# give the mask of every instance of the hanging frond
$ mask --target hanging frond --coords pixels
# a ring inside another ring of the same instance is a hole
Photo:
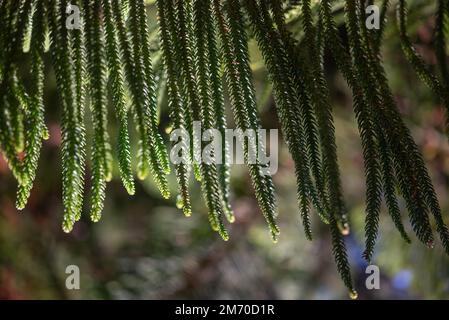
[[[331,214],[330,219],[330,225],[332,241],[332,251],[336,261],[337,269],[345,285],[349,290],[349,295],[351,299],[357,299],[358,294],[354,287],[351,274],[350,266],[346,250],[344,239],[339,227],[335,219]]]
[[[199,161],[200,153],[197,151],[201,149],[200,142],[194,134],[194,121],[200,121],[200,110],[198,97],[195,91],[197,86],[193,68],[194,50],[194,40],[191,35],[193,31],[192,28],[192,1],[183,4],[182,1],[169,0],[168,13],[168,25],[172,39],[176,61],[180,64],[177,79],[181,93],[181,97],[186,115],[186,127],[190,136],[190,151],[193,168],[194,177],[198,182],[202,179]]]
[[[145,69],[145,81],[148,87],[147,95],[151,124],[151,131],[154,135],[152,149],[151,151],[154,164],[158,171],[162,170],[164,174],[170,174],[170,168],[168,156],[166,148],[161,135],[158,132],[158,126],[159,122],[157,110],[156,87],[153,65],[150,52],[149,34],[147,26],[146,12],[145,8],[144,1],[138,1],[137,4],[138,5],[139,23],[140,28],[139,33],[141,36],[141,52]],[[162,174],[160,171],[158,174]]]
[[[304,99],[298,99],[298,93],[291,92],[291,84],[285,81],[285,75],[291,72],[292,61],[281,59],[289,55],[281,47],[282,41],[290,46],[290,58],[294,57],[294,51],[293,46],[279,13],[274,15],[278,17],[276,23],[283,36],[280,36],[271,28],[272,24],[263,0],[258,8],[256,1],[248,1],[247,8],[256,37],[265,59],[274,86],[276,99],[279,109],[280,120],[283,126],[287,141],[294,159],[297,166],[302,159],[309,157],[316,160],[321,158],[305,155],[312,150],[303,151],[302,157],[297,151],[301,149],[301,140],[297,133],[291,132],[292,128],[300,131],[301,125],[292,123],[296,118],[293,112],[295,103],[301,105],[303,110],[309,107],[309,102],[303,104]],[[345,283],[351,292],[351,296],[356,296],[352,283],[349,264],[347,260],[345,245],[336,218],[341,212],[342,206],[335,198],[331,208],[327,203],[324,190],[319,190],[325,207],[330,215],[324,219],[331,222],[331,232],[333,236],[333,251],[339,271]],[[307,236],[311,238],[310,229],[310,223],[307,216],[307,209],[300,198],[307,198],[311,191],[302,195],[301,187],[307,185],[313,190],[308,171],[308,166],[302,168],[297,167],[298,182],[298,191],[300,202],[300,207]],[[306,129],[318,127],[318,123],[313,120],[316,111],[322,114],[320,135],[328,131],[323,126],[324,117],[322,113],[323,109],[321,104],[322,109],[309,112],[312,116],[303,120],[308,121]],[[320,75],[321,61],[315,60],[315,71]],[[303,14],[307,16],[310,4],[304,1]],[[320,186],[321,173],[315,171],[316,185]],[[292,74],[292,80],[301,83],[302,77]],[[312,72],[302,65],[302,73]],[[318,55],[312,59],[320,59],[318,51],[313,52]],[[304,92],[305,88],[299,85],[298,90]],[[309,34],[313,41],[315,41],[315,35]],[[326,98],[322,96],[321,102],[325,103]],[[321,172],[321,163],[317,167]],[[311,20],[308,28],[312,29]],[[320,86],[325,86],[323,81]],[[277,7],[273,6],[273,12]],[[313,80],[312,76],[309,80]],[[332,192],[336,192],[335,188]]]
[[[344,233],[347,233],[349,227],[342,192],[339,169],[336,150],[335,133],[331,106],[326,82],[319,57],[321,56],[319,50],[315,45],[316,39],[316,31],[312,21],[312,15],[310,5],[310,0],[302,0],[302,12],[305,35],[305,40],[308,46],[309,58],[311,69],[311,77],[309,80],[311,96],[314,103],[322,146],[323,168],[327,190],[329,197],[330,210],[336,215],[335,218],[339,224]],[[304,73],[308,74],[307,69]]]
[[[142,109],[145,107],[141,104],[146,99],[142,96],[143,92],[138,89],[142,86],[137,81],[134,69],[133,55],[130,42],[128,38],[129,34],[125,24],[125,20],[122,7],[120,1],[112,1],[112,9],[119,42],[119,46],[121,50],[121,57],[124,61],[124,65],[125,77],[132,96],[131,103],[132,112],[134,116],[134,120],[139,138],[137,173],[139,179],[143,180],[148,176],[150,159],[145,122],[142,116]]]
[[[288,89],[288,85],[282,76],[287,69],[276,67],[283,65],[277,61],[284,56],[273,51],[272,48],[279,48],[278,43],[273,36],[273,31],[267,30],[266,23],[260,23],[265,21],[259,14],[255,1],[247,1],[247,9],[251,22],[256,27],[253,27],[256,38],[264,56],[273,84],[278,112],[284,135],[286,136],[287,144],[295,162],[295,168],[298,181],[298,197],[300,210],[307,238],[311,238],[310,222],[309,217],[309,201],[307,188],[312,188],[307,162],[308,158],[306,153],[303,136],[304,127],[294,112],[294,107],[293,94]]]
[[[156,100],[153,81],[147,82],[152,77],[151,62],[148,55],[143,52],[149,48],[142,50],[145,35],[140,32],[146,32],[146,19],[143,6],[143,0],[130,2],[129,14],[131,43],[133,60],[133,78],[130,84],[134,97],[135,117],[138,130],[141,134],[140,147],[140,178],[144,178],[146,174],[147,168],[151,171],[152,176],[161,193],[164,198],[169,198],[170,194],[165,173],[168,171],[168,160],[166,160],[167,155],[162,150],[162,139],[157,131]],[[144,159],[148,159],[149,163],[143,163]]]
[[[207,32],[207,27],[211,25],[210,18],[210,7],[206,0],[196,0],[194,6],[194,39],[196,43],[196,54],[197,58],[196,65],[196,71],[199,88],[199,98],[203,134],[205,130],[216,128],[217,124],[211,99],[210,84],[209,65],[207,41],[208,41]],[[201,183],[203,187],[212,226],[218,227],[221,236],[227,240],[229,237],[223,225],[222,219],[225,213],[223,207],[222,196],[220,192],[218,170],[215,163],[218,159],[215,159],[218,150],[212,150],[213,154],[210,155],[212,159],[203,159],[201,165],[201,175],[202,173]],[[202,151],[206,145],[203,142],[199,142],[202,144]],[[214,143],[215,141],[209,142]]]
[[[123,184],[130,195],[135,193],[134,179],[131,164],[131,158],[130,141],[128,129],[128,116],[127,103],[125,99],[125,93],[124,80],[120,58],[120,52],[114,25],[114,19],[112,13],[111,0],[103,0],[103,6],[105,29],[106,41],[107,49],[106,56],[108,64],[110,89],[112,93],[112,99],[116,112],[119,125],[118,150],[119,168]]]
[[[316,192],[310,183],[308,189],[311,199],[322,221],[328,223],[329,208],[328,207],[328,197],[326,193],[322,167],[322,160],[318,127],[315,111],[311,102],[311,98],[306,87],[308,74],[304,57],[304,52],[299,52],[299,46],[295,44],[294,39],[291,34],[287,29],[283,18],[282,9],[276,1],[270,1],[274,19],[279,32],[279,36],[272,32],[273,36],[278,38],[280,42],[284,45],[286,50],[283,54],[287,57],[284,62],[285,66],[279,74],[279,78],[283,78],[282,74],[290,73],[296,91],[291,93],[294,107],[297,109],[297,115],[301,117],[304,128],[302,131],[303,138],[306,142],[305,146],[310,164],[311,170],[316,188]],[[267,20],[266,26],[269,28],[272,24],[268,15],[265,9],[265,20]],[[299,179],[298,184],[302,183]]]
[[[449,93],[447,89],[446,81],[449,79],[446,63],[446,54],[444,42],[443,26],[444,12],[444,1],[439,1],[438,10],[438,14],[436,34],[437,56],[445,83],[444,86],[439,80],[431,71],[423,59],[414,47],[409,38],[407,32],[407,15],[406,0],[400,0],[397,6],[397,21],[399,28],[402,47],[405,55],[420,79],[426,84],[441,101],[446,111],[446,130],[449,135]]]
[[[4,131],[9,131],[15,153],[19,154],[23,152],[25,143],[24,134],[24,116],[22,108],[14,95],[13,88],[18,84],[14,83],[17,82],[15,61],[20,55],[27,25],[30,22],[28,17],[32,12],[32,0],[11,3],[8,7],[9,12],[6,18],[7,25],[11,27],[13,31],[5,36],[4,50],[3,57],[4,68],[0,69],[1,78],[0,89],[1,97],[4,101],[4,108],[3,113],[5,113],[4,117],[9,120],[9,129]],[[9,161],[14,163],[14,159]]]
[[[80,25],[80,28],[72,30],[71,44],[73,47],[74,73],[75,89],[75,103],[77,107],[77,111],[78,123],[84,123],[85,115],[87,78],[86,67],[86,52],[84,34],[84,30]],[[86,143],[86,131],[84,126],[80,126],[78,134],[79,134],[80,143],[82,146],[78,151],[79,162],[84,164],[86,157],[85,145]],[[82,201],[79,201],[75,220],[79,220],[82,212]],[[81,0],[77,0],[72,3],[74,5],[81,5]],[[81,174],[84,175],[84,167],[83,170]]]
[[[405,198],[410,215],[410,220],[414,230],[420,240],[429,246],[433,246],[433,238],[428,216],[429,211],[433,214],[437,224],[437,228],[445,248],[447,244],[447,230],[441,217],[441,211],[428,173],[421,155],[407,128],[400,117],[386,77],[379,55],[375,55],[369,43],[365,24],[357,21],[357,7],[355,3],[347,0],[346,7],[350,28],[351,37],[353,42],[363,40],[360,44],[351,45],[353,49],[358,48],[362,49],[361,55],[364,65],[370,67],[365,71],[369,81],[363,81],[364,84],[369,83],[374,85],[374,93],[369,96],[372,104],[380,107],[377,113],[379,120],[387,134],[385,135],[393,153],[394,164],[398,183],[402,194]],[[361,32],[356,36],[355,32],[360,26]],[[373,252],[367,252],[367,257]],[[367,97],[369,93],[365,90]],[[361,64],[357,63],[356,68]]]
[[[52,59],[56,77],[57,85],[63,108],[61,125],[62,129],[63,194],[64,210],[63,230],[67,233],[71,231],[75,222],[76,218],[80,216],[80,211],[82,207],[84,188],[84,165],[83,156],[85,152],[85,141],[83,140],[84,126],[84,122],[80,122],[79,111],[80,106],[76,104],[74,88],[74,80],[72,66],[71,50],[69,46],[68,31],[66,28],[64,19],[67,3],[66,1],[57,2],[54,0],[46,0],[48,14],[50,33]]]
[[[390,148],[400,155],[401,160],[396,160],[397,171],[404,168],[405,160],[409,162],[413,171],[406,186],[402,184],[401,189],[405,189],[405,187],[412,187],[411,195],[413,201],[417,200],[418,205],[421,197],[424,201],[424,204],[433,216],[436,222],[438,232],[446,252],[448,252],[449,236],[447,228],[441,215],[441,211],[433,185],[423,159],[408,129],[403,122],[395,104],[395,101],[389,87],[386,75],[381,63],[381,57],[378,55],[374,57],[375,77],[379,83],[380,90],[382,94],[382,99],[387,108],[387,116],[382,120],[385,124],[387,119],[392,119],[393,123],[389,131],[388,137],[394,137],[398,132],[400,137],[394,139],[394,145]],[[418,236],[427,234],[428,239],[425,243],[430,247],[433,247],[433,241],[428,231],[423,232],[415,230]],[[418,209],[416,213],[412,213],[416,216],[421,215],[418,219],[426,225],[428,219],[423,214],[422,209]],[[406,150],[401,151],[405,146]],[[420,238],[424,240],[426,236]],[[408,202],[411,202],[409,198]]]
[[[99,221],[104,204],[106,182],[110,180],[112,172],[109,138],[107,130],[106,82],[106,71],[103,35],[102,36],[101,5],[100,0],[91,1],[85,0],[83,8],[86,12],[86,30],[85,34],[86,38],[87,56],[87,72],[92,90],[90,97],[90,106],[94,131],[91,156],[92,160],[92,190],[91,209],[90,216],[93,221]]]
[[[160,31],[161,48],[164,54],[164,64],[167,70],[168,104],[169,104],[171,121],[174,128],[181,129],[186,129],[186,125],[185,112],[180,95],[180,91],[177,78],[175,54],[172,49],[173,45],[169,30],[167,14],[171,14],[166,5],[166,1],[162,0],[157,0]],[[186,161],[175,164],[176,170],[176,174],[180,192],[180,200],[178,206],[182,209],[185,216],[191,216],[192,212],[189,191],[189,173],[190,157],[189,146],[183,137],[179,137],[181,146],[179,157],[186,159]]]
[[[325,41],[332,49],[332,56],[353,92],[353,105],[358,125],[361,138],[365,165],[365,173],[367,177],[367,185],[377,186],[378,182],[371,180],[374,179],[379,180],[378,173],[379,169],[378,160],[378,155],[381,156],[381,162],[380,169],[382,173],[386,190],[395,189],[391,185],[393,178],[391,175],[394,171],[391,162],[387,157],[389,148],[383,143],[387,143],[382,129],[381,123],[377,122],[379,119],[372,116],[377,114],[372,112],[368,101],[372,101],[376,99],[372,91],[368,91],[365,95],[361,84],[362,82],[357,81],[357,73],[354,66],[351,62],[353,58],[348,54],[339,35],[334,21],[331,14],[331,2],[327,0],[322,2],[321,13],[325,34]],[[400,232],[402,233],[402,224],[397,214],[392,214],[398,211],[395,209],[396,198],[395,194],[385,191],[389,210]],[[353,50],[352,54],[358,57],[363,53],[357,50]],[[376,146],[378,140],[379,142],[379,151]],[[368,193],[367,187],[367,198],[370,197]]]
[[[229,23],[235,54],[238,62],[237,66],[242,82],[242,91],[249,122],[249,128],[255,132],[260,128],[260,121],[258,117],[256,101],[251,69],[249,63],[249,57],[248,42],[242,14],[239,9],[239,5],[238,1],[230,1],[227,7],[227,13],[229,17]],[[272,234],[280,231],[274,223],[274,219],[277,215],[276,201],[274,193],[274,187],[272,179],[268,169],[268,165],[259,164],[259,155],[264,154],[266,149],[265,142],[259,139],[258,132],[253,139],[251,136],[248,142],[249,158],[253,155],[256,155],[256,164],[252,163],[253,170],[259,170],[253,174],[253,183],[256,189],[256,195],[259,199],[259,203],[263,201],[271,205],[271,209],[261,207],[263,213],[270,227]],[[257,182],[260,175],[263,177],[261,183]]]
[[[382,4],[381,9],[379,20],[380,23],[379,28],[376,35],[374,35],[373,43],[373,47],[379,52],[385,31],[386,26],[388,17],[388,12],[391,3],[390,0],[383,0]]]
[[[447,59],[446,48],[447,45],[446,38],[448,32],[449,24],[449,2],[442,0],[438,0],[438,4],[436,17],[435,36],[435,51],[440,71],[446,91],[449,87],[449,71],[447,63]],[[405,8],[402,9],[405,10]]]
[[[213,7],[214,13],[219,31],[225,63],[225,75],[234,114],[234,118],[238,128],[244,131],[248,129],[257,129],[257,119],[254,118],[255,106],[254,90],[248,70],[249,71],[247,50],[247,42],[246,37],[241,30],[243,21],[242,20],[239,6],[234,3],[229,2],[226,7],[229,18],[224,16],[222,7],[220,1],[214,0]],[[271,181],[264,176],[258,164],[249,163],[249,153],[256,151],[248,149],[256,147],[256,142],[245,139],[243,148],[245,161],[248,165],[249,171],[253,184],[258,202],[262,212],[269,226],[273,240],[276,241],[279,233],[279,229],[275,221],[276,211],[274,199],[273,190],[270,186]]]
[[[31,58],[32,60],[31,73],[33,77],[33,86],[28,107],[27,118],[27,122],[29,126],[26,130],[26,143],[24,153],[23,170],[28,177],[28,183],[19,185],[17,193],[16,207],[21,210],[26,206],[36,173],[40,153],[42,144],[42,133],[45,127],[44,120],[44,104],[43,100],[44,88],[44,63],[43,59],[44,51],[44,41],[46,29],[45,26],[45,7],[41,0],[36,6],[33,16],[33,22],[30,49]],[[22,88],[23,95],[26,95]]]
[[[406,242],[410,243],[411,241],[405,230],[405,228],[402,222],[401,215],[396,194],[396,181],[394,169],[391,158],[392,157],[390,149],[384,136],[379,137],[379,152],[382,165],[381,166],[384,188],[383,192],[388,209],[388,211],[397,229],[403,238]]]
[[[225,137],[227,126],[226,115],[222,85],[222,78],[220,70],[223,63],[223,57],[221,56],[217,46],[217,36],[214,23],[213,14],[212,2],[205,5],[205,26],[208,56],[209,82],[211,87],[212,111],[214,118],[215,126],[220,132],[222,137]],[[230,149],[228,139],[223,139],[221,151],[221,163],[218,167],[219,182],[224,212],[229,222],[235,222],[235,217],[230,202],[230,177],[231,173],[230,162]]]

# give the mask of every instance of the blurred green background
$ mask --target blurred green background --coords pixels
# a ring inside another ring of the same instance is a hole
[[[281,236],[277,244],[272,243],[264,221],[258,210],[246,169],[238,165],[233,166],[232,190],[236,222],[229,227],[231,238],[226,244],[209,227],[206,210],[197,184],[192,182],[194,213],[191,218],[185,218],[175,205],[175,196],[169,202],[162,199],[150,179],[138,184],[136,195],[129,198],[118,179],[113,180],[108,186],[105,210],[101,222],[93,225],[85,215],[71,234],[64,234],[60,228],[63,212],[61,200],[60,110],[53,72],[47,59],[46,95],[46,118],[52,138],[44,143],[37,180],[27,209],[20,213],[14,207],[16,184],[4,161],[0,158],[0,299],[306,299],[347,299],[348,295],[336,271],[331,252],[329,231],[315,216],[313,221],[314,241],[305,240],[297,207],[293,164],[284,144],[280,149],[279,170],[274,177],[279,203]],[[414,239],[411,245],[404,244],[383,209],[380,238],[373,263],[381,268],[381,290],[366,290],[365,285],[367,263],[362,260],[363,242],[365,187],[360,141],[352,109],[350,91],[328,56],[329,51],[326,56],[327,77],[332,90],[339,159],[346,201],[352,225],[352,232],[346,239],[357,288],[361,299],[420,299],[449,299],[449,261],[438,242],[434,249],[429,249]],[[383,51],[385,65],[399,108],[425,156],[448,223],[449,144],[443,133],[444,115],[438,101],[424,85],[420,83],[402,55],[393,13],[390,11]],[[427,0],[414,0],[410,12],[410,33],[419,51],[431,65],[435,64],[432,43],[435,4]],[[250,47],[263,128],[278,128],[277,118],[266,71],[255,43],[251,40]],[[81,290],[67,290],[65,286],[67,265],[79,265],[81,278]],[[158,91],[162,110],[160,131],[164,132],[168,120],[165,89],[162,85]],[[156,22],[155,4],[149,4],[149,22],[154,29]],[[114,114],[110,112],[110,131],[116,145],[116,132]],[[28,62],[24,54],[22,77],[27,78]],[[160,78],[164,77],[155,52],[155,64]],[[293,18],[290,27],[298,31],[298,21]],[[175,178],[171,177],[173,190],[175,194]],[[157,52],[157,41],[153,41],[154,51]],[[404,221],[407,214],[402,202]],[[229,116],[229,127],[235,127]],[[89,191],[89,178],[85,189]]]

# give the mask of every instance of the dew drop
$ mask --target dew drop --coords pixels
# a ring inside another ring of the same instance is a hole
[[[358,294],[355,290],[351,290],[349,293],[349,295],[350,299],[354,300],[358,298]]]
[[[105,181],[107,182],[111,182],[113,177],[112,172],[109,172],[105,177]]]
[[[138,179],[142,181],[146,179],[148,175],[148,172],[146,170],[142,169],[143,170],[139,170],[137,173],[137,175]]]
[[[50,136],[50,134],[47,128],[45,128],[42,133],[42,138],[45,140],[49,140]]]
[[[344,236],[348,236],[350,233],[350,227],[348,223],[345,223],[342,228],[341,230],[341,234]]]
[[[176,202],[176,206],[178,209],[182,209],[184,207],[183,200],[181,196],[182,195],[177,195]]]

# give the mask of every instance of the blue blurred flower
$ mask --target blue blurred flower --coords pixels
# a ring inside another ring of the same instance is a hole
[[[405,290],[409,288],[413,279],[413,273],[409,270],[401,270],[393,277],[392,284],[395,289],[401,290]]]

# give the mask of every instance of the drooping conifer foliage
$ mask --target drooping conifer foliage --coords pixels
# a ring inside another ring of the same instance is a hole
[[[158,86],[166,86],[171,129],[187,129],[191,139],[187,142],[178,136],[185,162],[173,165],[178,184],[177,205],[187,217],[192,214],[189,186],[192,172],[200,184],[212,227],[226,241],[229,237],[225,222],[235,221],[231,205],[229,146],[225,142],[216,153],[222,157],[220,164],[201,162],[193,150],[205,148],[204,142],[193,139],[195,123],[199,121],[203,130],[214,128],[223,134],[227,128],[225,94],[227,94],[236,127],[242,130],[261,128],[249,52],[249,40],[254,39],[263,57],[273,89],[273,94],[283,136],[294,162],[299,212],[307,239],[312,239],[311,220],[313,211],[329,228],[337,268],[352,297],[357,295],[353,286],[344,238],[350,231],[338,161],[333,114],[334,105],[327,82],[324,60],[326,54],[333,60],[352,91],[354,111],[361,140],[366,180],[365,258],[371,261],[379,231],[379,219],[383,199],[394,224],[405,241],[410,242],[412,237],[407,233],[398,201],[399,195],[405,200],[409,221],[418,239],[430,247],[434,246],[433,224],[445,249],[449,254],[449,235],[432,182],[422,156],[401,116],[388,81],[381,52],[382,40],[389,10],[396,9],[398,32],[405,56],[421,80],[429,86],[449,115],[449,74],[446,55],[449,24],[449,4],[444,0],[437,0],[435,19],[435,49],[439,74],[434,73],[415,49],[407,31],[407,1],[377,1],[381,9],[379,29],[367,28],[365,7],[374,1],[356,0],[285,1],[277,0],[157,0],[157,31],[150,30],[144,0],[0,0],[0,149],[18,183],[17,208],[21,210],[26,206],[36,175],[42,143],[49,135],[45,122],[44,86],[46,38],[50,43],[48,56],[55,74],[61,110],[63,231],[70,232],[88,202],[91,221],[101,220],[107,184],[111,180],[115,154],[123,186],[130,195],[135,193],[134,173],[141,180],[151,175],[164,198],[171,197],[167,177],[170,172],[169,152],[160,129],[157,90]],[[267,222],[272,238],[276,242],[280,232],[276,223],[277,209],[274,184],[265,164],[250,161],[255,149],[266,151],[258,137],[249,136],[242,140],[245,160],[260,210]],[[82,21],[72,28],[67,26],[67,15],[72,6],[80,9]],[[30,59],[30,86],[20,77],[20,64],[23,59]],[[338,28],[334,13],[335,5],[343,6],[345,37]],[[111,144],[108,121],[116,121],[118,128],[117,146]],[[136,156],[131,147],[132,126],[138,143]],[[85,122],[90,117],[93,137],[88,141]],[[155,73],[154,57],[163,68],[161,73]],[[23,50],[25,40],[30,43],[28,52]],[[84,181],[88,170],[91,182]],[[136,168],[132,164],[135,156]]]

